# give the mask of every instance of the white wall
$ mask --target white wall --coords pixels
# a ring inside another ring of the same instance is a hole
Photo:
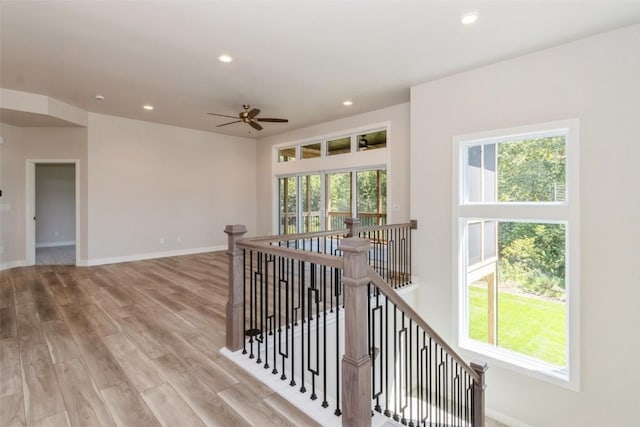
[[[35,230],[36,236],[36,246],[59,246],[63,244],[75,244],[76,211],[75,206],[75,164],[63,164],[36,164],[35,173],[35,180],[36,224]]]
[[[24,249],[24,224],[24,174],[26,173],[24,167],[18,159],[22,159],[22,147],[20,143],[20,128],[0,123],[0,135],[4,138],[4,143],[0,145],[0,188],[2,192],[0,199],[0,268],[15,265],[19,265],[25,260]]]
[[[0,147],[2,160],[0,174],[3,193],[1,200],[2,205],[1,220],[1,245],[4,249],[4,253],[0,255],[1,267],[6,268],[11,266],[22,265],[26,262],[26,240],[27,236],[26,221],[26,159],[78,159],[80,170],[80,246],[79,259],[86,259],[87,214],[86,203],[87,132],[86,128],[72,127],[24,127],[20,128],[0,123],[0,133],[6,141]]]
[[[275,176],[283,171],[282,165],[273,165],[273,147],[282,144],[291,144],[320,137],[349,135],[353,130],[388,122],[388,156],[381,156],[383,149],[336,156],[328,162],[323,159],[312,159],[293,162],[298,164],[284,165],[296,173],[296,168],[304,168],[311,164],[322,164],[321,169],[351,167],[362,165],[361,158],[374,164],[380,164],[382,157],[389,162],[387,172],[387,194],[389,207],[388,216],[388,223],[395,223],[409,221],[409,104],[401,104],[394,106],[325,123],[257,140],[258,211],[257,226],[257,234],[262,235],[275,234],[273,227],[275,207]],[[345,108],[338,105],[336,108]],[[392,208],[397,204],[397,209]]]
[[[492,365],[487,374],[487,408],[533,426],[620,426],[637,424],[638,385],[640,381],[637,359],[640,349],[636,328],[640,323],[640,250],[640,181],[638,124],[640,119],[640,25],[624,29],[543,51],[414,87],[411,91],[411,216],[420,222],[414,241],[414,259],[424,260],[414,264],[414,272],[424,280],[421,290],[421,308],[427,320],[447,338],[452,338],[452,195],[451,176],[452,136],[463,134],[578,117],[581,125],[580,156],[581,273],[581,392],[575,392]]]
[[[256,231],[256,144],[254,140],[98,114],[89,113],[88,143],[89,149],[89,264],[94,264],[206,250],[226,248],[225,224],[246,224],[249,231]]]

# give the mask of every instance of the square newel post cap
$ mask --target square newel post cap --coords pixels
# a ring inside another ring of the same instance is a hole
[[[344,252],[354,252],[359,253],[363,252],[365,253],[369,251],[370,247],[370,242],[368,239],[358,238],[344,238],[338,248]]]
[[[244,234],[247,232],[245,225],[237,224],[233,225],[226,225],[224,232],[231,235]]]

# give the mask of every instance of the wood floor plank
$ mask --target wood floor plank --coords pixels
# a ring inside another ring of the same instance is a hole
[[[2,368],[0,371],[0,396],[15,395],[22,395],[22,375],[18,343],[16,339],[8,339],[0,341],[0,365]]]
[[[18,394],[0,396],[0,426],[5,427],[19,427],[25,426],[24,405],[22,395],[22,391]]]
[[[48,348],[45,344],[37,344],[32,341],[28,341],[21,345],[20,349],[22,361],[23,387],[26,421],[30,424],[61,412],[65,411],[65,406],[59,386]]]
[[[291,423],[296,426],[303,427],[321,427],[321,425],[313,420],[297,407],[287,400],[275,393],[263,399],[265,403],[279,413]]]
[[[15,304],[13,293],[14,295],[12,281],[8,275],[0,273],[0,308],[4,308],[16,305]]]
[[[79,350],[66,323],[61,320],[52,320],[50,321],[42,322],[45,338],[51,354],[52,360],[54,364],[67,361],[81,356]]]
[[[79,308],[74,305],[61,306],[62,312],[66,320],[70,330],[89,369],[99,389],[114,386],[127,381],[126,375],[91,325],[85,314]]]
[[[29,277],[33,275],[33,273],[29,275],[19,275],[15,277],[13,281],[14,287],[14,297],[16,306],[20,305],[31,304],[31,305],[35,304],[32,293],[30,291],[28,285],[28,281],[33,280],[33,279]]]
[[[138,391],[143,391],[157,386],[163,383],[164,380],[157,370],[143,354],[122,334],[115,334],[104,338],[105,344],[114,356],[127,375],[131,382]]]
[[[219,393],[219,396],[230,406],[252,425],[261,425],[286,426],[295,427],[295,425],[282,416],[280,413],[264,403],[261,399],[254,394],[248,385],[240,383]]]
[[[65,411],[49,416],[41,420],[34,422],[28,424],[28,427],[66,427],[70,426],[69,418],[66,411]]]
[[[12,306],[0,308],[0,340],[10,338],[16,338],[17,336],[16,323],[15,308]]]
[[[121,426],[160,426],[160,424],[142,398],[128,382],[126,382],[105,389],[101,391],[109,409],[117,424]]]
[[[174,356],[167,354],[153,361],[163,376],[176,391],[189,405],[208,426],[246,426],[251,425],[241,417],[230,407],[184,363]]]
[[[157,341],[152,335],[148,333],[147,328],[136,319],[135,316],[127,316],[119,320],[120,325],[128,336],[134,341],[139,349],[150,359],[154,359],[163,356],[166,351],[163,345]]]
[[[147,390],[142,393],[144,399],[163,427],[179,426],[184,427],[205,427],[204,423],[197,415],[175,391],[170,385],[164,383]]]
[[[60,318],[58,311],[51,294],[46,289],[40,276],[37,279],[28,281],[27,284],[33,296],[35,305],[37,311],[38,317],[41,321],[56,320]]]
[[[55,367],[57,374],[71,425],[75,427],[94,426],[115,426],[116,424],[106,408],[85,364],[81,358],[77,358],[57,364]]]

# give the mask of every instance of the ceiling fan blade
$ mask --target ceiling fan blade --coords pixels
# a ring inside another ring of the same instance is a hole
[[[248,112],[248,116],[246,116],[250,119],[252,119],[259,114],[261,110],[254,108]]]
[[[266,122],[283,123],[287,123],[288,121],[288,119],[275,118],[256,118],[255,120],[262,122]]]
[[[242,122],[242,120],[237,120],[235,121],[234,121],[218,125],[215,127],[220,127],[225,126],[231,124]]]
[[[254,121],[250,121],[247,123],[255,129],[258,130],[262,130],[263,128],[263,127]]]
[[[239,118],[236,116],[232,116],[220,114],[214,113],[207,113],[205,114],[216,116],[231,118],[235,118],[233,119]]]

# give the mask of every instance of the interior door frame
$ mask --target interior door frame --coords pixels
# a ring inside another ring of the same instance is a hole
[[[26,216],[25,220],[26,228],[26,240],[25,244],[26,256],[26,265],[29,266],[35,265],[36,257],[35,211],[36,207],[35,195],[36,191],[36,165],[41,164],[73,164],[75,169],[75,234],[76,248],[75,265],[78,265],[79,254],[81,253],[81,245],[80,208],[80,159],[26,159]]]

